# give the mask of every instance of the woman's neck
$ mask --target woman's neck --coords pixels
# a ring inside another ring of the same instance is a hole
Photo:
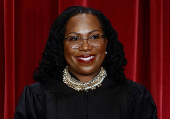
[[[74,75],[82,82],[87,82],[91,80],[95,75],[90,75],[86,76],[80,75]]]
[[[71,72],[68,70],[68,71],[72,77],[76,79],[81,81],[82,82],[87,82],[94,78],[99,72],[94,74],[86,75],[78,74]]]

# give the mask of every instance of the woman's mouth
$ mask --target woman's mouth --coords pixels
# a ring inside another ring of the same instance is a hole
[[[95,57],[95,55],[87,54],[83,55],[81,55],[76,58],[81,62],[88,63],[89,63],[93,61]]]

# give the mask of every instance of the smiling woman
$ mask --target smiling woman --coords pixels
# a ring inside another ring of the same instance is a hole
[[[79,14],[70,18],[66,25],[65,34],[66,37],[70,37],[74,36],[81,37],[81,40],[79,46],[76,48],[71,48],[73,47],[68,44],[72,42],[66,42],[69,40],[65,40],[64,43],[64,52],[66,61],[68,64],[68,70],[77,77],[80,81],[85,82],[89,81],[90,80],[100,71],[103,61],[105,57],[106,47],[107,43],[107,39],[100,35],[98,36],[100,36],[94,43],[96,44],[92,44],[91,42],[97,34],[101,34],[104,35],[104,34],[99,21],[97,17],[93,15],[89,14]]]
[[[43,57],[38,68],[35,70],[33,78],[38,82],[28,86],[26,86],[21,96],[17,107],[15,113],[14,119],[91,119],[153,119],[157,118],[156,106],[148,90],[143,86],[125,78],[123,65],[124,67],[127,62],[124,56],[125,56],[122,44],[118,41],[116,32],[112,27],[110,21],[99,11],[91,8],[78,6],[74,6],[65,10],[55,21],[50,30],[50,33],[44,50]]]

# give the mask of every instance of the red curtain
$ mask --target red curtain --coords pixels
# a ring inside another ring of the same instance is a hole
[[[170,50],[170,34],[167,32],[170,31],[170,1],[168,0],[97,0],[26,0],[0,0],[0,73],[0,96],[1,94],[0,103],[0,119],[13,119],[14,111],[19,99],[21,93],[25,85],[28,85],[34,83],[32,79],[32,74],[38,65],[38,62],[41,58],[41,54],[43,51],[48,35],[50,27],[57,16],[65,9],[70,6],[75,5],[88,6],[100,10],[108,17],[112,24],[113,28],[117,30],[120,41],[124,44],[126,56],[128,63],[125,71],[126,77],[146,86],[151,93],[157,106],[159,119],[168,119],[170,116],[169,110],[170,104],[170,90],[170,81],[168,81],[170,74],[169,52]]]

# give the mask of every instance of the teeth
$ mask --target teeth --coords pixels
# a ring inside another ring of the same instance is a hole
[[[91,56],[86,58],[78,57],[78,59],[79,59],[87,61],[88,60],[92,59],[94,56]]]

